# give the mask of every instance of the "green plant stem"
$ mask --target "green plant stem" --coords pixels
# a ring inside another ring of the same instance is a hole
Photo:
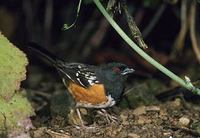
[[[151,64],[161,71],[162,72],[178,83],[182,86],[195,93],[200,95],[200,89],[196,88],[189,82],[187,82],[182,79],[166,68],[160,64],[152,58],[147,54],[132,41],[126,34],[118,25],[110,16],[102,5],[99,0],[93,0],[97,7],[107,20],[111,25],[117,32],[127,43],[128,44],[141,56]]]

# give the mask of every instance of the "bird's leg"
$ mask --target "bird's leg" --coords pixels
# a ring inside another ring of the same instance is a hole
[[[118,119],[114,116],[110,115],[105,109],[102,109],[99,111],[96,112],[105,117],[106,117],[107,122],[109,123],[113,122],[116,123]]]
[[[114,116],[108,113],[105,109],[101,109],[101,110],[107,117],[111,122],[117,122],[118,119]]]
[[[92,126],[86,126],[85,127],[84,122],[82,118],[81,113],[79,109],[80,108],[76,108],[76,111],[81,123],[82,128],[87,129],[94,129],[96,127]],[[81,129],[79,127],[76,128]]]
[[[83,120],[81,116],[81,114],[78,108],[75,108],[75,109],[71,109],[68,115],[68,123],[72,125],[83,126],[84,126]],[[75,111],[76,110],[76,113]]]
[[[85,126],[80,112],[79,108],[76,108],[76,111],[79,118],[81,122],[81,125],[84,127]]]

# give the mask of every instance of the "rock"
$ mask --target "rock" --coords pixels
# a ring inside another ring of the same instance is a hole
[[[160,107],[156,106],[147,106],[146,109],[146,111],[152,111],[159,112],[160,111]]]
[[[148,124],[152,122],[149,118],[148,120],[148,117],[144,116],[139,116],[137,122],[139,125]]]
[[[140,138],[140,136],[134,133],[129,133],[128,136],[128,138]]]
[[[179,117],[179,124],[182,126],[188,126],[190,122],[190,119],[189,119],[185,117],[181,117],[180,119]]]
[[[134,116],[135,115],[138,116],[144,114],[146,114],[146,107],[145,106],[141,106],[137,108],[133,111]]]
[[[171,101],[171,107],[175,109],[182,107],[181,106],[181,99],[180,98],[176,98],[172,103]]]

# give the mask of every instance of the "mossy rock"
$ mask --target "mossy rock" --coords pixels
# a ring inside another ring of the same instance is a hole
[[[0,133],[3,132],[9,131],[7,132],[14,131],[21,131],[21,129],[30,129],[32,126],[31,121],[30,123],[29,117],[33,115],[34,112],[33,111],[31,105],[28,101],[24,94],[25,93],[21,91],[17,91],[11,99],[12,100],[6,101],[1,99],[0,102]]]
[[[20,88],[20,82],[25,79],[26,75],[26,68],[25,68],[28,63],[26,56],[26,55],[11,43],[0,33],[0,97],[5,98],[3,99],[8,100],[13,96],[14,92]]]
[[[25,54],[11,43],[0,33],[0,137],[5,136],[12,137],[16,137],[22,135],[32,127],[32,125],[31,121],[29,117],[33,115],[35,113],[34,112],[30,104],[25,95],[25,91],[18,90],[20,89],[20,87],[21,81],[25,79],[26,77],[26,66],[28,63],[28,61]]]

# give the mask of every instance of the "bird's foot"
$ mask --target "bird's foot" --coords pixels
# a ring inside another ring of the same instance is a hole
[[[97,111],[97,113],[105,117],[107,121],[108,124],[113,123],[117,123],[118,121],[117,117],[114,116],[108,113],[105,109],[101,109],[100,111]]]

